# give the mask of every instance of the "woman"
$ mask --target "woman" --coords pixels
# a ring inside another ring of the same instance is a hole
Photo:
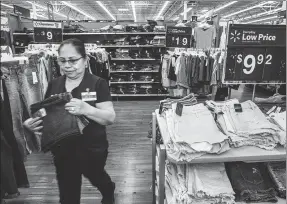
[[[89,125],[85,127],[81,136],[74,137],[63,140],[51,149],[54,159],[60,195],[60,204],[80,204],[81,182],[82,175],[89,179],[92,184],[97,187],[103,196],[102,204],[110,204],[114,203],[114,195],[115,185],[111,180],[110,176],[104,170],[108,152],[108,143],[106,135],[106,130],[105,126],[113,123],[115,118],[115,114],[108,86],[105,80],[91,74],[86,71],[88,61],[83,43],[77,39],[69,39],[62,42],[58,51],[59,53],[58,62],[64,75],[52,81],[48,87],[45,98],[55,94],[66,92],[71,92],[73,96],[72,100],[66,104],[65,108],[69,113],[77,116],[82,115],[86,117],[89,121]],[[42,129],[40,118],[30,118],[23,124],[30,130],[36,133]],[[91,101],[85,101],[85,95],[90,94]]]

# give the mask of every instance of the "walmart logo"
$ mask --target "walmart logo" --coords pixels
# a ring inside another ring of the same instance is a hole
[[[232,31],[230,35],[231,35],[230,40],[233,40],[233,42],[237,42],[235,41],[240,40],[240,37],[241,33],[236,30],[235,30],[233,31]]]

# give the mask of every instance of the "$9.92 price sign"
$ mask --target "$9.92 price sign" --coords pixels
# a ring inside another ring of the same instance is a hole
[[[63,29],[62,22],[50,21],[33,21],[34,31],[34,41],[40,43],[56,43],[61,42],[63,41],[63,37],[62,30]]]
[[[186,48],[190,48],[191,46],[191,38],[192,28],[190,27],[177,27],[167,26],[166,33],[166,47],[173,47]]]
[[[239,83],[252,84],[256,83],[261,84],[282,83],[286,83],[286,26],[270,25],[250,25],[246,24],[238,25],[234,24],[229,26],[227,52],[224,71],[223,82],[229,84]]]

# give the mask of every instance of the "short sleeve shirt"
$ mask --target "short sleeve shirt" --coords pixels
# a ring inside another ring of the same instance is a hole
[[[77,145],[77,146],[81,145],[85,148],[87,148],[98,151],[105,151],[108,147],[108,143],[106,135],[106,127],[95,122],[87,118],[90,124],[83,129],[83,135],[79,136],[75,138],[68,139],[63,141],[64,145],[68,143],[72,145]],[[80,82],[79,86],[72,90],[72,96],[75,98],[82,99],[82,93],[92,92],[96,92],[96,101],[85,101],[90,105],[95,107],[97,102],[98,103],[104,102],[112,100],[109,89],[108,84],[105,80],[101,78],[86,72],[81,83]],[[45,98],[47,98],[55,94],[66,92],[65,84],[66,78],[65,76],[62,76],[49,83],[49,85],[46,93]]]

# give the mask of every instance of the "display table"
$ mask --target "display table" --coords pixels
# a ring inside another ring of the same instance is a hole
[[[171,158],[166,154],[166,149],[165,144],[167,144],[168,138],[168,134],[167,125],[163,117],[159,115],[159,111],[157,109],[153,114],[153,118],[152,129],[153,137],[152,141],[153,149],[152,147],[153,155],[153,185],[154,199],[154,203],[159,204],[165,204],[165,166],[166,160],[173,163],[180,164],[185,164],[188,162],[177,162]],[[275,149],[270,151],[255,147],[249,146],[245,146],[247,147],[233,148],[226,152],[220,155],[216,154],[207,154],[196,159],[195,159],[187,163],[206,163],[243,161],[244,162],[263,162],[278,161],[282,161],[286,160],[286,151],[284,147],[279,147]],[[164,144],[160,145],[156,143],[156,124],[158,124],[159,128]],[[278,203],[286,204],[286,200],[280,198]]]

